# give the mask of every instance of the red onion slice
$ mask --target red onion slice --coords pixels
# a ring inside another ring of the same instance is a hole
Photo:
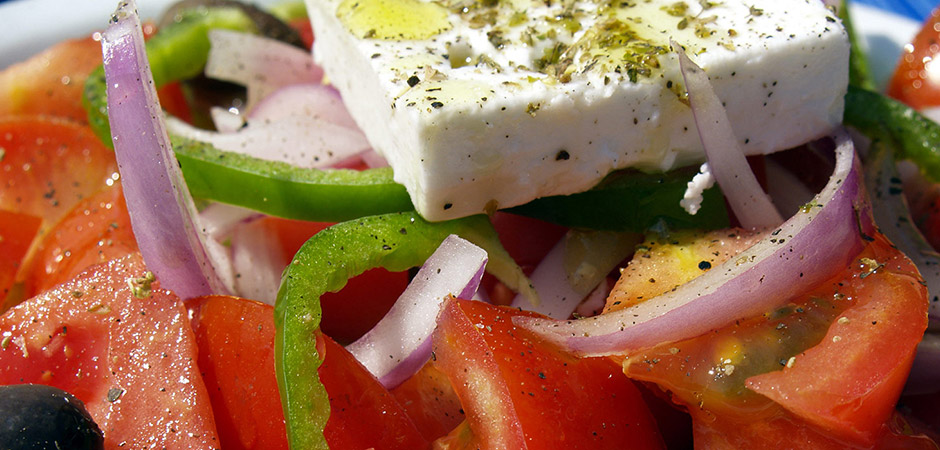
[[[739,255],[672,291],[630,308],[589,318],[568,321],[528,318],[513,318],[516,323],[578,354],[587,355],[609,355],[692,337],[723,326],[738,319],[764,313],[817,284],[841,272],[863,248],[875,229],[863,182],[860,163],[855,156],[853,144],[846,134],[840,133],[836,138],[836,167],[827,185],[809,204],[762,240]]]
[[[890,241],[916,265],[928,289],[929,306],[928,311],[929,324],[931,328],[940,328],[940,287],[940,253],[934,250],[917,226],[911,215],[908,203],[904,195],[901,179],[892,148],[883,142],[873,143],[867,154],[865,170],[866,182],[872,201],[873,214],[880,229]]]
[[[174,118],[168,118],[167,123],[168,130],[176,135],[211,144],[218,149],[266,160],[283,162],[302,168],[323,168],[332,166],[370,149],[371,146],[360,130],[337,125],[316,117],[299,115],[291,115],[275,122],[265,123],[251,123],[235,132],[220,133],[200,129]]]
[[[591,294],[613,269],[631,253],[634,247],[639,241],[638,235],[634,233],[568,231],[541,261],[530,276],[530,280],[537,293],[540,300],[538,304],[534,304],[524,294],[518,294],[511,303],[511,307],[536,312],[555,319],[568,319],[586,297]],[[577,253],[575,257],[577,267],[566,267],[572,252]]]
[[[219,29],[209,31],[210,49],[205,69],[206,76],[243,85],[247,88],[248,95],[247,104],[248,112],[259,101],[280,87],[300,83],[319,83],[323,76],[323,69],[314,64],[311,54],[294,46],[272,39],[251,34]]]
[[[243,223],[236,227],[229,236],[235,290],[239,296],[268,304],[274,306],[285,265],[285,258],[278,237],[256,220],[249,223]]]
[[[273,92],[258,103],[251,111],[248,116],[248,123],[267,122],[274,122],[295,115],[314,117],[334,124],[353,129],[360,130],[349,113],[338,91],[331,86],[322,84],[304,83],[286,86]]]
[[[436,325],[436,320],[445,299],[449,296],[467,299],[471,298],[478,288],[488,256],[484,250],[461,238],[451,235],[443,241],[439,248],[434,252],[387,314],[375,327],[358,340],[346,347],[385,387],[390,388],[398,385],[416,372],[430,358],[431,348],[430,336]]]
[[[103,57],[107,86],[109,116],[113,142],[132,226],[145,262],[164,286],[183,298],[228,292],[210,257],[198,224],[196,211],[176,160],[167,134],[145,50],[140,22],[134,1],[130,0],[120,4],[102,38]]]
[[[718,183],[736,217],[744,228],[759,229],[769,228],[779,225],[783,220],[770,198],[762,189],[751,169],[732,129],[725,109],[711,85],[707,74],[688,57],[679,44],[671,42],[673,49],[678,53],[680,70],[687,88],[692,112],[711,172]]]

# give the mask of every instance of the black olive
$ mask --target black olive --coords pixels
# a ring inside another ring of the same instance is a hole
[[[73,449],[79,450],[104,448],[102,432],[86,410],[83,403],[72,395],[60,389],[43,385],[24,384],[18,385],[0,386],[0,448],[7,450]]]
[[[182,0],[169,7],[164,13],[157,25],[161,29],[177,20],[177,16],[184,10],[197,8],[228,7],[241,9],[246,16],[253,21],[261,35],[287,43],[301,48],[306,49],[300,34],[293,28],[269,13],[253,5],[233,0]]]

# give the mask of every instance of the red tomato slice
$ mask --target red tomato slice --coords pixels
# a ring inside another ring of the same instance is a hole
[[[104,433],[106,449],[145,448],[219,448],[209,397],[196,364],[197,355],[194,337],[183,305],[174,294],[159,288],[158,282],[147,283],[147,272],[139,255],[134,254],[90,269],[76,278],[13,308],[0,317],[0,380],[1,384],[38,383],[52,385],[72,393],[83,402]]]
[[[433,441],[446,435],[466,418],[458,397],[446,375],[430,362],[423,366],[421,370],[398,386],[390,391],[412,419],[418,429],[428,441]]]
[[[0,118],[0,148],[4,149],[0,163],[0,208],[42,217],[46,222],[44,226],[53,224],[81,200],[103,189],[118,171],[113,151],[105,147],[88,127],[65,120],[33,117]]]
[[[940,8],[932,12],[911,44],[905,47],[894,73],[887,87],[887,94],[907,104],[916,109],[932,106],[940,105],[940,64],[935,60],[940,50]]]
[[[275,336],[273,306],[234,297],[213,296],[187,300],[199,349],[199,365],[209,390],[223,449],[287,449],[287,442],[284,418],[274,370]],[[384,387],[343,348],[324,335],[319,336],[320,349],[325,359],[318,372],[330,398],[331,414],[324,431],[327,442],[333,449],[390,449],[413,450],[426,448],[427,444],[403,409]]]
[[[42,221],[39,217],[0,210],[0,255],[4,255],[0,260],[0,305],[4,304],[7,296],[12,288],[18,271],[32,243],[38,232]],[[1,312],[6,308],[0,308]]]
[[[896,433],[886,424],[893,412],[916,347],[926,327],[926,292],[913,265],[880,235],[859,256],[858,262],[840,275],[778,309],[755,318],[745,319],[705,335],[632,353],[624,360],[624,371],[632,378],[655,383],[671,393],[673,400],[687,407],[693,418],[696,445],[713,448],[866,448],[893,440],[902,442],[910,437]]]
[[[331,449],[424,450],[429,446],[399,403],[349,352],[326,335],[321,334],[318,338],[318,348],[324,360],[318,372],[329,396],[331,412],[323,433]]]
[[[115,184],[80,202],[53,227],[44,234],[35,253],[21,273],[21,278],[24,283],[26,296],[30,297],[72,278],[87,268],[138,251],[138,247],[132,230],[120,183]]]
[[[476,442],[484,449],[623,449],[663,449],[663,443],[654,420],[633,383],[622,375],[620,366],[605,358],[574,358],[540,341],[528,338],[510,322],[513,316],[534,314],[477,302],[460,300],[446,302],[433,337],[434,363],[449,377],[466,412],[468,425]],[[466,435],[466,430],[459,426],[455,434]],[[453,434],[444,441],[455,441]]]
[[[798,355],[781,370],[758,375],[747,380],[747,387],[777,402],[796,415],[840,437],[862,443],[874,442],[881,428],[891,415],[908,375],[916,347],[926,327],[927,301],[926,289],[913,263],[881,239],[864,255],[884,266],[879,271],[854,273],[843,284],[852,284],[844,293],[857,299],[829,328],[827,333],[819,344]]]
[[[23,62],[12,66],[0,72],[0,116],[13,115],[37,115],[56,116],[83,123],[87,121],[87,115],[82,105],[82,97],[85,81],[92,70],[102,63],[101,43],[90,37],[68,40],[59,43]]]
[[[214,411],[222,448],[229,450],[250,449],[288,449],[284,417],[274,371],[274,315],[272,306],[235,297],[211,296],[186,300],[199,350],[198,363],[206,384]]]

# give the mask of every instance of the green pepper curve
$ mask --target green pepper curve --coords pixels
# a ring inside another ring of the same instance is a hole
[[[329,416],[329,402],[325,389],[318,379],[317,370],[322,362],[318,356],[315,335],[321,320],[320,295],[340,290],[350,278],[374,267],[382,267],[396,272],[421,265],[449,234],[456,234],[487,250],[488,256],[487,271],[508,284],[516,284],[525,277],[519,268],[500,244],[494,229],[485,216],[476,216],[444,222],[429,223],[413,212],[366,217],[338,224],[317,233],[303,245],[283,274],[275,308],[276,340],[275,344],[276,372],[284,410],[290,447],[302,449],[328,449],[322,431]]]
[[[877,89],[869,67],[867,58],[859,42],[857,34],[852,20],[849,11],[848,1],[842,0],[839,6],[839,17],[849,37],[850,43],[849,74],[849,84],[871,91],[875,91]]]
[[[404,187],[394,182],[391,168],[381,168],[364,171],[344,170],[313,170],[299,168],[286,163],[266,161],[238,154],[220,151],[204,143],[179,138],[174,140],[174,150],[192,196],[241,206],[281,217],[313,221],[337,222],[370,215],[414,210],[413,205]]]
[[[900,102],[880,94],[850,85],[845,100],[844,123],[855,128],[870,137],[877,138],[884,133],[897,143],[897,158],[910,160],[916,163],[924,175],[934,182],[940,182],[940,125]]]
[[[840,8],[840,15],[849,37],[851,46],[850,52],[849,85],[845,100],[843,123],[856,129],[871,139],[877,141],[893,142],[896,151],[893,152],[896,159],[907,159],[916,163],[927,178],[934,182],[940,182],[940,125],[900,102],[876,92],[875,83],[870,71],[867,56],[861,47],[848,13],[848,1],[842,0]]]

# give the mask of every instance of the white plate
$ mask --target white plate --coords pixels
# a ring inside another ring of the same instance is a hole
[[[116,0],[17,0],[7,3],[0,4],[0,68],[23,60],[62,39],[82,36],[105,27],[117,4]],[[853,5],[853,20],[862,35],[870,52],[870,59],[873,63],[873,74],[882,86],[892,70],[901,49],[918,30],[919,24],[912,20],[865,5]],[[138,9],[143,17],[156,18],[173,0],[138,0]],[[272,3],[276,0],[263,0],[255,3]]]

